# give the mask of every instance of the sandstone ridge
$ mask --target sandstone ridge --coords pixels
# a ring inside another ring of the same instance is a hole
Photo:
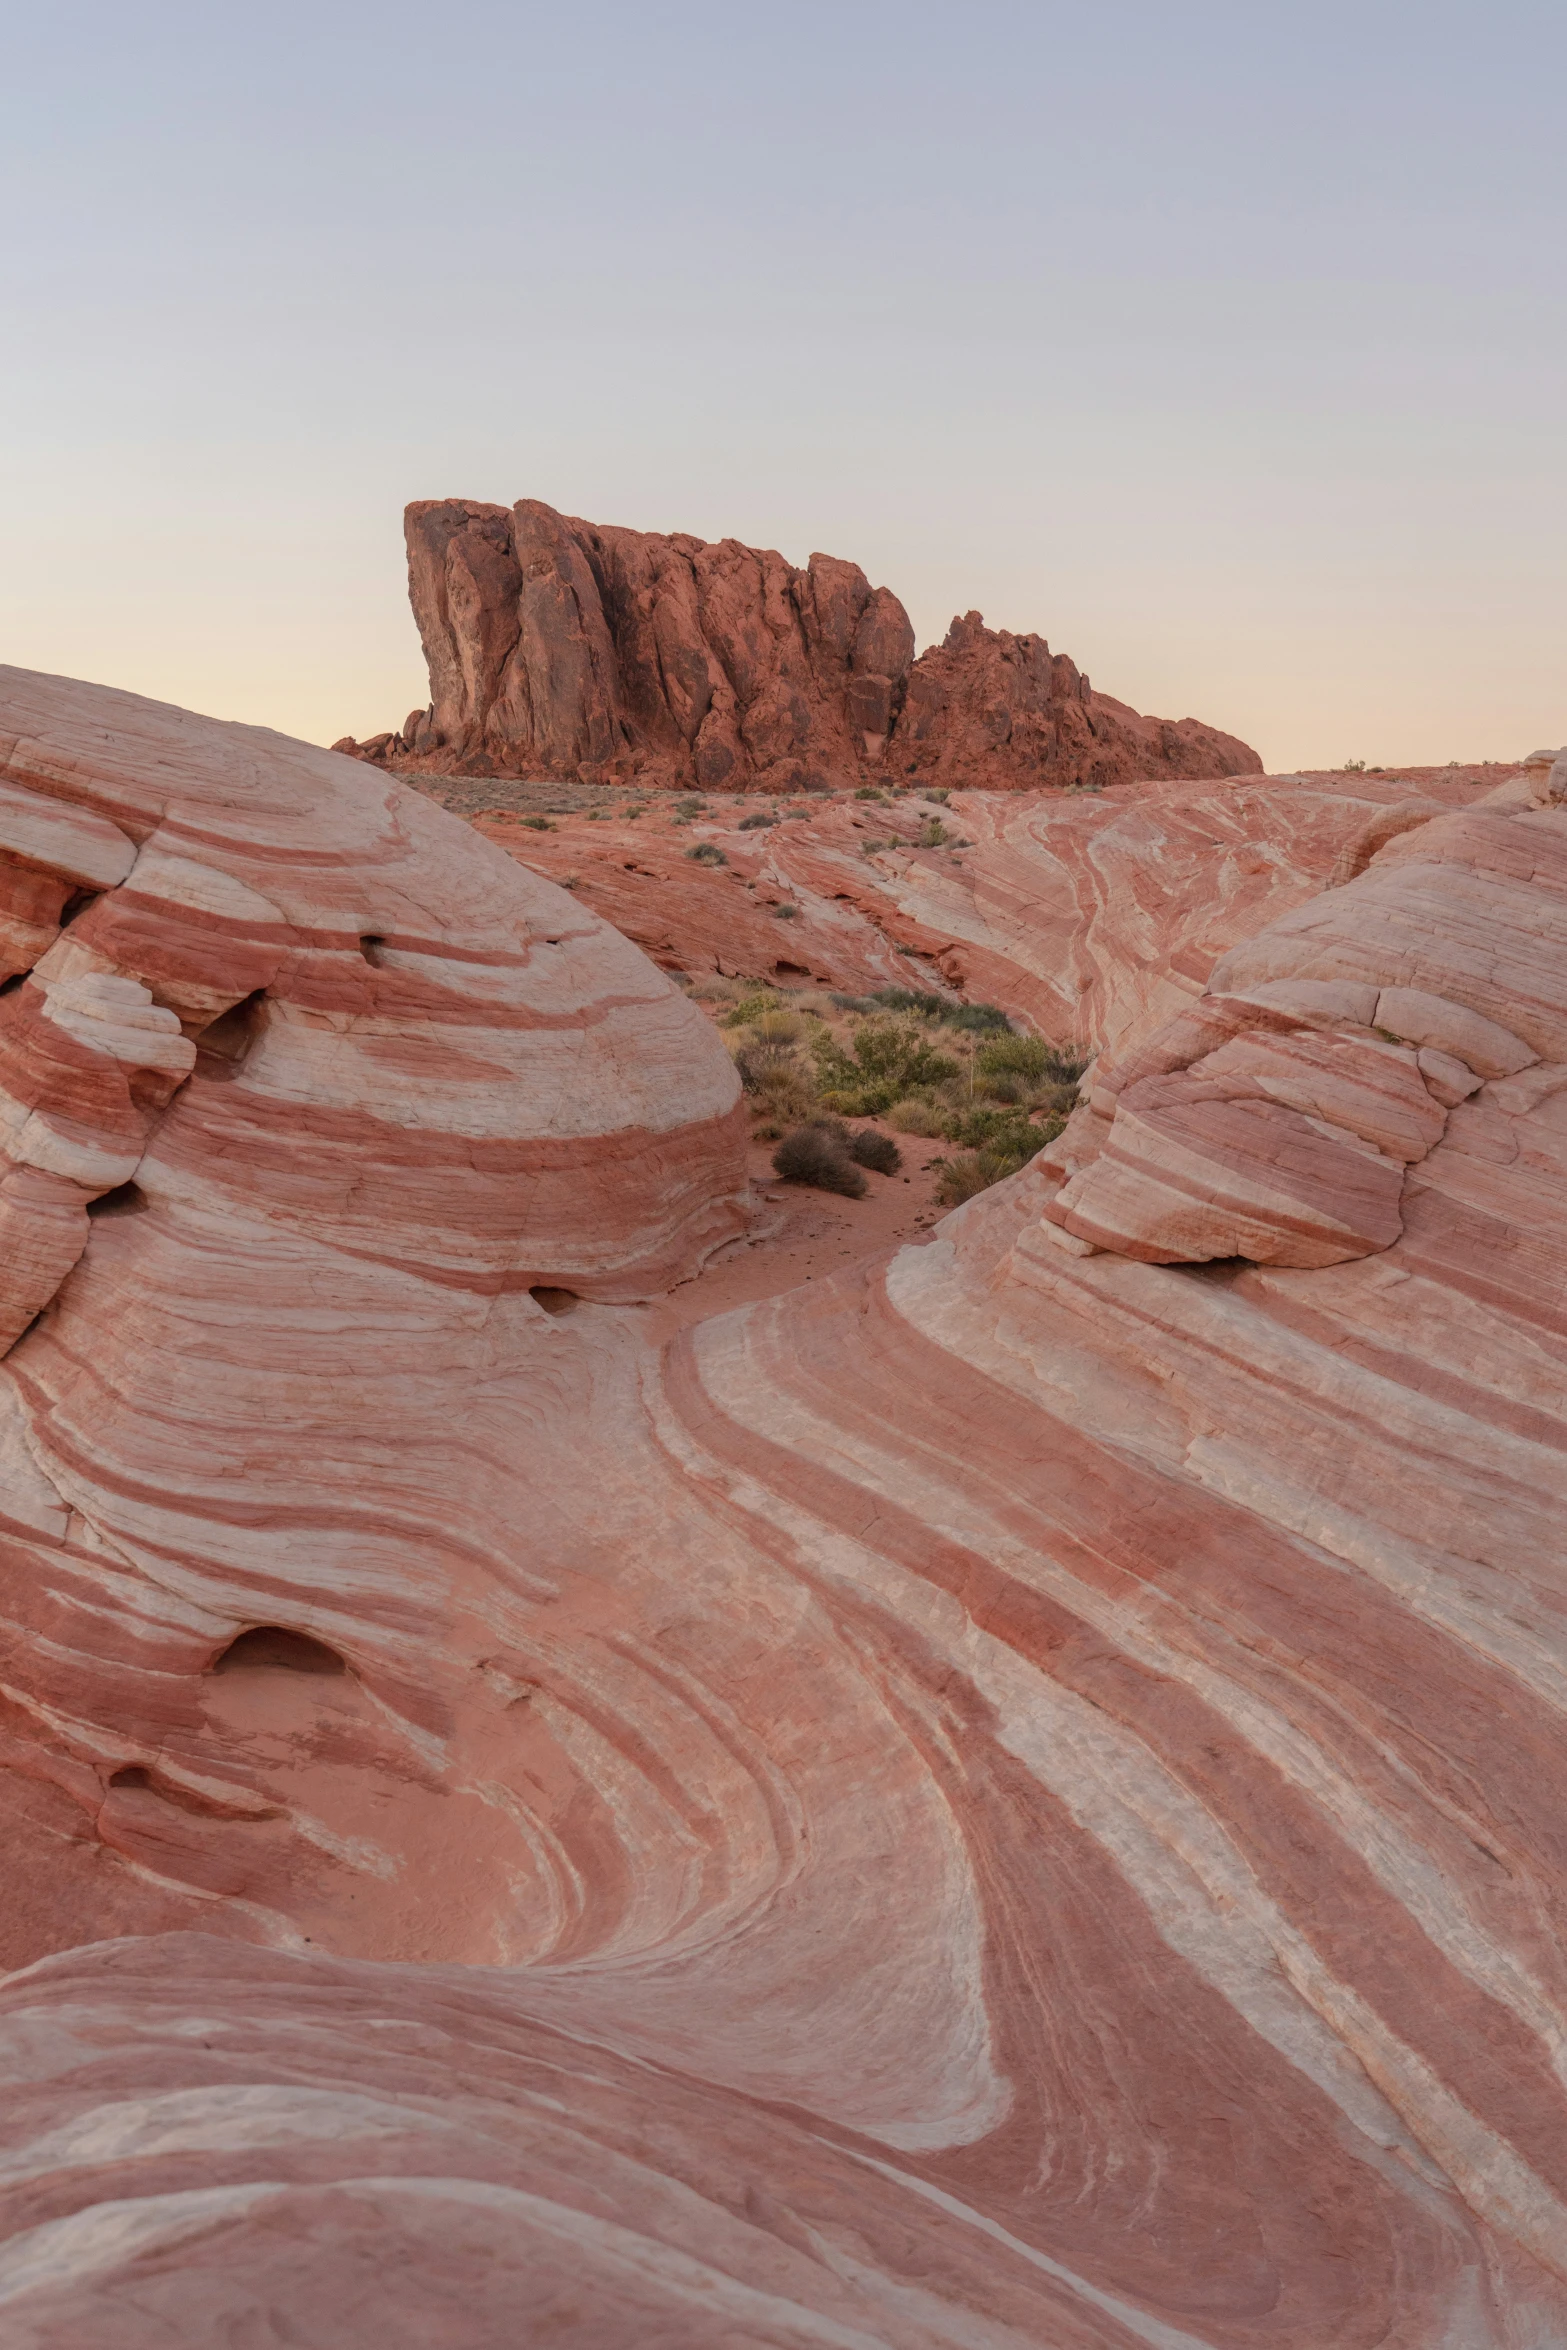
[[[1349,877],[1231,939],[1171,1022],[1129,1020],[1090,1103],[1047,1156],[914,1242],[798,1288],[662,1327],[647,1306],[740,1232],[733,1074],[702,1015],[609,926],[393,779],[324,752],[96,689],[0,671],[0,866],[11,984],[0,998],[7,1328],[0,1335],[0,1807],[7,1860],[0,2022],[0,2325],[8,2350],[517,2350],[1437,2350],[1542,2350],[1567,2338],[1567,1656],[1560,1529],[1567,1498],[1567,805],[1519,784],[1358,843]],[[1333,1226],[1355,1243],[1302,1258],[1268,1242]],[[1196,1248],[1167,1245],[1183,1201],[1215,1211]]]
[[[1041,637],[991,630],[971,611],[917,661],[909,616],[889,589],[872,587],[857,564],[816,553],[802,570],[771,550],[585,523],[531,499],[505,507],[442,499],[406,509],[410,595],[429,670],[432,700],[397,732],[335,746],[371,760],[472,775],[521,774],[703,789],[810,789],[889,771],[935,783],[1013,789],[1113,783],[1148,774],[1194,778],[1256,772],[1262,763],[1245,744],[1195,720],[1150,720],[1104,694]]]

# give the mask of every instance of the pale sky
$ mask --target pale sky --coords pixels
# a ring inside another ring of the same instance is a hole
[[[537,497],[589,519],[849,556],[904,598],[923,645],[968,607],[1070,653],[1103,689],[1161,716],[1197,715],[1250,739],[1271,766],[1511,757],[1567,738],[1567,134],[1567,10],[1556,4],[1254,0],[700,4],[272,0],[268,8],[59,0],[8,23],[0,287],[0,658],[115,684],[322,740],[394,726],[427,692],[404,581],[400,510],[412,496]]]

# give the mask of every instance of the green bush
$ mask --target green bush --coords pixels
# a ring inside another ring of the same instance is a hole
[[[685,854],[687,859],[706,866],[717,867],[727,866],[728,860],[724,851],[712,842],[702,842],[687,850]]]
[[[779,820],[774,816],[765,812],[756,812],[740,819],[736,829],[746,831],[774,826]]]
[[[748,1025],[785,1010],[782,1000],[775,991],[768,990],[749,994],[741,998],[726,1015],[723,1023],[725,1027],[736,1027]]]
[[[913,1090],[937,1086],[960,1074],[957,1062],[939,1052],[909,1022],[885,1017],[867,1019],[852,1038],[852,1053],[846,1051],[827,1030],[813,1040],[818,1082],[826,1106],[850,1116],[876,1116]]]
[[[527,828],[543,831],[557,828],[546,818],[539,815],[524,815],[517,820]]]
[[[932,816],[924,821],[916,837],[915,846],[928,849],[947,845],[951,837],[940,817]]]
[[[1005,1012],[993,1005],[960,1003],[937,993],[892,986],[861,997],[833,990],[830,1001],[840,1010],[864,1014],[880,1011],[917,1015],[924,1020],[960,1030],[1010,1035],[1012,1026]]]
[[[1066,1120],[1057,1114],[1036,1122],[1023,1107],[982,1105],[951,1113],[944,1123],[947,1140],[1010,1162],[1002,1171],[1010,1173],[1027,1162],[1061,1131]]]
[[[857,801],[865,801],[880,802],[885,800],[887,795],[878,786],[866,784],[856,788],[854,796]]]
[[[1083,1063],[1060,1052],[1041,1037],[1008,1033],[997,1037],[980,1047],[975,1057],[976,1073],[985,1077],[1016,1077],[1031,1085],[1048,1081],[1065,1084],[1074,1083],[1081,1074]]]

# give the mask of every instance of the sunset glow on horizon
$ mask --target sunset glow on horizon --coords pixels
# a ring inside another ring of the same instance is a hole
[[[903,598],[923,647],[970,607],[996,627],[1040,631],[1107,692],[1153,714],[1199,717],[1258,746],[1269,768],[1507,758],[1567,737],[1567,322],[1558,112],[1567,20],[1539,6],[1156,7],[806,5],[789,12],[585,7],[283,5],[260,17],[158,4],[129,15],[88,0],[14,32],[8,136],[2,657],[328,741],[396,726],[427,689],[406,595],[400,513],[410,498],[538,499],[593,520],[849,557]]]

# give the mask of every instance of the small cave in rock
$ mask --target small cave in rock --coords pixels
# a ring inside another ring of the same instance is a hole
[[[260,1030],[266,996],[265,989],[258,989],[220,1015],[199,1032],[196,1038],[198,1052],[222,1063],[237,1064],[245,1058]]]
[[[93,1220],[145,1213],[149,1204],[144,1193],[134,1181],[125,1181],[87,1204],[87,1215]]]
[[[68,927],[104,894],[100,889],[80,888],[71,893],[64,902],[59,919],[59,925],[62,930]]]
[[[342,1656],[326,1644],[305,1633],[279,1626],[258,1626],[239,1635],[214,1661],[211,1670],[218,1674],[247,1671],[288,1672],[318,1675],[344,1675],[348,1669]]]
[[[126,1765],[114,1771],[108,1782],[109,1788],[135,1788],[150,1789],[153,1785],[151,1774],[144,1765]]]
[[[366,962],[376,967],[384,966],[386,941],[384,936],[376,934],[363,934],[359,941],[360,950]]]
[[[535,1302],[548,1314],[556,1317],[572,1312],[580,1301],[577,1293],[564,1288],[548,1285],[536,1285],[531,1288],[529,1293]]]

